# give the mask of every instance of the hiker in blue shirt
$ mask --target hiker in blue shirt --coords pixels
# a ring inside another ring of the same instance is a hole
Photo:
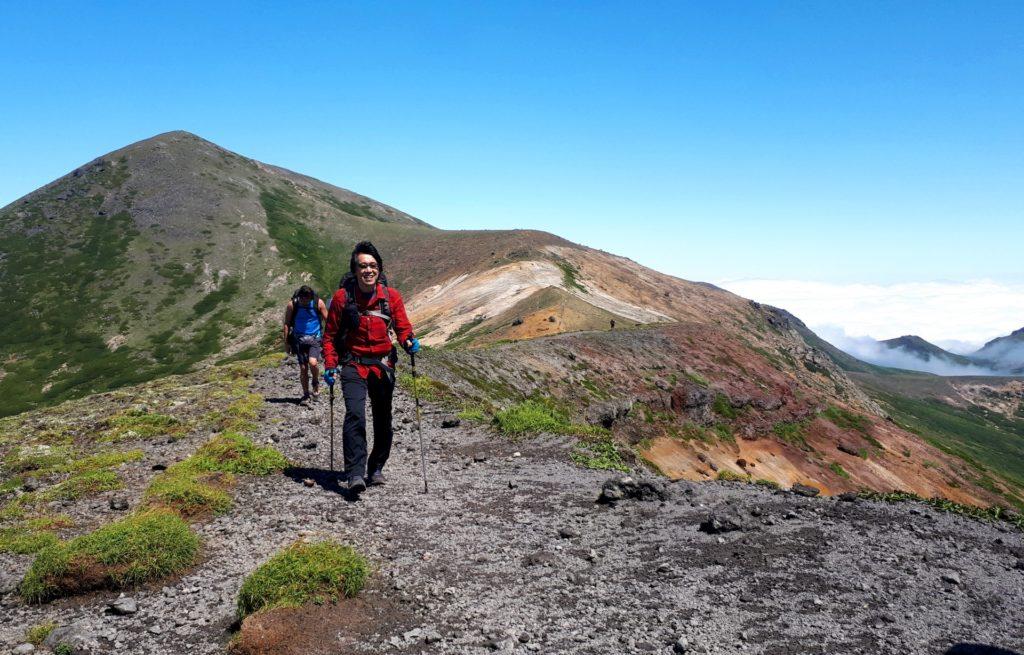
[[[321,354],[323,326],[328,314],[324,301],[318,297],[311,287],[304,285],[298,289],[286,306],[283,335],[286,353],[296,355],[300,369],[300,378],[303,394],[300,403],[319,396],[319,375],[318,366]],[[312,376],[312,394],[308,384]]]

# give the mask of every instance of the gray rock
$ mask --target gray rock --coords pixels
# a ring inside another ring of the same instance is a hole
[[[663,484],[649,481],[637,481],[630,476],[610,479],[603,484],[601,493],[598,498],[598,503],[613,503],[617,501],[626,499],[646,501],[663,501],[667,499],[668,495]]]
[[[28,477],[30,478],[26,478],[22,484],[22,490],[26,492],[33,492],[38,490],[41,486],[40,481],[33,477]]]
[[[87,624],[82,623],[66,626],[60,626],[51,631],[42,644],[52,651],[56,651],[59,646],[64,645],[64,650],[72,655],[82,655],[98,648],[98,643],[90,634]]]
[[[688,639],[684,636],[680,636],[673,645],[673,651],[680,654],[687,653],[690,649],[690,645]]]
[[[699,531],[711,534],[717,534],[746,529],[746,524],[742,516],[735,512],[723,513],[712,513],[699,526]]]
[[[441,427],[445,429],[449,429],[458,427],[461,423],[461,420],[457,417],[453,416],[449,416],[442,419]]]
[[[109,504],[110,509],[117,511],[124,511],[129,508],[129,504],[127,499],[121,496],[117,496],[110,499]]]
[[[941,575],[941,580],[946,583],[956,585],[962,585],[962,581],[959,575],[953,571],[949,573],[945,573]]]
[[[135,614],[138,610],[137,600],[129,597],[122,597],[109,604],[108,608],[110,613],[116,615],[128,615]]]
[[[15,647],[11,652],[15,655],[26,655],[35,651],[36,649],[34,645],[30,643],[24,643]]]
[[[815,497],[820,493],[820,489],[812,486],[800,484],[796,484],[791,487],[790,491],[795,494],[806,497]]]

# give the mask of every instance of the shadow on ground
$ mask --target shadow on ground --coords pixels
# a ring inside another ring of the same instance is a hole
[[[313,485],[318,486],[326,491],[336,493],[350,502],[358,501],[358,494],[351,494],[339,486],[338,481],[339,472],[320,468],[304,467],[289,467],[283,470],[284,475],[300,485],[309,486],[307,480],[312,481]]]

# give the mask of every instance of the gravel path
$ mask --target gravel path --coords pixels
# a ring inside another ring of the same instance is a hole
[[[294,404],[295,368],[289,364],[258,372],[254,390],[267,397],[258,441],[271,441],[301,468],[286,475],[247,479],[239,483],[232,512],[197,527],[204,540],[205,561],[183,578],[125,594],[137,601],[138,613],[117,617],[104,611],[117,594],[107,593],[35,607],[20,604],[12,588],[32,559],[20,557],[2,579],[0,647],[14,649],[30,626],[51,620],[72,628],[94,652],[171,653],[223,653],[234,621],[234,603],[243,578],[276,551],[299,538],[331,537],[353,544],[373,561],[377,570],[363,595],[377,622],[362,641],[343,652],[446,653],[594,653],[675,652],[793,654],[893,653],[926,654],[956,653],[955,644],[974,643],[1024,651],[1024,544],[1021,533],[908,503],[896,505],[809,498],[736,483],[664,483],[640,471],[635,477],[665,500],[624,499],[612,504],[594,503],[609,473],[576,468],[568,458],[571,439],[546,435],[514,443],[480,426],[441,427],[443,411],[427,406],[422,427],[429,447],[430,494],[423,494],[412,400],[401,391],[396,397],[396,440],[386,486],[369,489],[357,502],[341,497],[327,471],[326,398],[309,406]],[[340,398],[335,462],[341,462]],[[708,533],[698,528],[712,513],[718,519]]]

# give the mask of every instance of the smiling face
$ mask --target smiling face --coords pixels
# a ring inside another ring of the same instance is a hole
[[[356,274],[359,285],[362,291],[369,292],[374,289],[378,279],[379,271],[377,263],[373,256],[369,254],[358,254],[356,260]]]

